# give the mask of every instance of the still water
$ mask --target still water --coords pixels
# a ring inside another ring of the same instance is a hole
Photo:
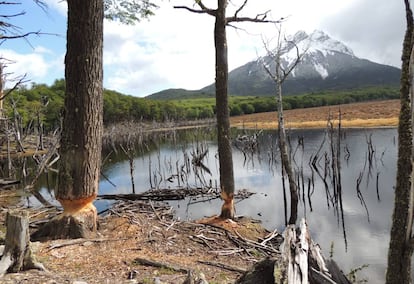
[[[394,195],[393,188],[395,183],[397,150],[397,129],[346,129],[341,136],[339,156],[342,206],[334,202],[332,186],[332,147],[338,147],[335,136],[332,145],[326,130],[293,130],[289,132],[291,153],[296,171],[304,173],[299,175],[302,186],[298,214],[299,218],[306,217],[314,241],[320,244],[326,257],[333,251],[333,256],[345,273],[363,265],[369,265],[357,275],[371,283],[382,283],[384,280]],[[249,198],[236,203],[236,214],[248,216],[261,220],[263,225],[270,230],[277,228],[281,233],[285,226],[285,215],[280,160],[277,148],[277,133],[273,131],[263,131],[258,136],[258,147],[255,152],[245,154],[238,148],[234,146],[233,153],[235,184],[236,190],[244,189],[256,193]],[[161,142],[137,151],[134,161],[135,168],[134,172],[135,190],[138,194],[151,188],[173,188],[179,185],[176,178],[167,179],[183,169],[186,162],[191,161],[192,154],[209,149],[202,162],[210,171],[198,170],[198,177],[192,172],[188,173],[185,180],[180,180],[180,185],[195,187],[210,183],[213,187],[218,184],[219,176],[217,146],[215,139],[211,138],[193,139],[181,141],[178,134],[175,142]],[[103,173],[108,179],[101,178],[99,194],[132,193],[129,160],[118,155],[104,165]],[[175,208],[177,218],[184,220],[191,220],[219,214],[222,202],[218,199],[201,202],[187,199],[168,203]],[[321,176],[311,169],[310,160],[318,152],[317,166]],[[96,204],[99,211],[108,206],[110,201],[98,200]],[[328,189],[322,179],[326,172]]]

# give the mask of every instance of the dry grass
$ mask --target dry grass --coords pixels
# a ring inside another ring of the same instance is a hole
[[[397,126],[398,122],[399,109],[400,105],[399,100],[388,100],[381,101],[358,103],[334,106],[330,106],[302,109],[289,110],[285,111],[285,122],[287,127],[292,128],[322,128],[326,127],[328,118],[331,117],[335,124],[339,121],[339,111],[342,117],[341,124],[344,127],[393,127]],[[235,127],[243,128],[273,129],[277,129],[277,112],[268,112],[255,114],[231,117],[231,125]]]

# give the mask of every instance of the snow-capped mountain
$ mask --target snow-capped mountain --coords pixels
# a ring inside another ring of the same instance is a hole
[[[282,66],[286,67],[296,60],[298,50],[303,56],[300,62],[290,74],[283,86],[284,94],[308,93],[327,90],[343,90],[371,86],[398,86],[400,76],[400,69],[393,67],[372,62],[355,56],[352,50],[344,44],[330,37],[323,32],[317,30],[310,34],[300,30],[295,35],[288,37],[286,43],[281,46],[281,58]],[[275,95],[275,83],[269,76],[264,67],[265,64],[271,71],[275,71],[275,60],[273,56],[266,55],[235,69],[229,73],[229,95]],[[214,83],[202,89],[203,92],[214,93]],[[276,53],[277,49],[271,52]]]
[[[313,65],[313,71],[316,71],[323,79],[327,78],[329,75],[328,69],[331,69],[326,59],[327,58],[339,54],[343,54],[355,57],[353,51],[339,41],[332,39],[327,35],[321,31],[318,30],[309,35],[302,31],[297,32],[294,36],[288,37],[284,45],[281,49],[282,57],[281,55],[282,64],[285,69],[293,65],[299,55],[303,55],[302,64],[299,64],[292,72],[292,77],[301,77],[314,76],[313,72],[309,73],[309,68],[303,68],[307,65]],[[275,68],[275,63],[274,65],[275,57],[267,56],[262,59],[272,67]]]

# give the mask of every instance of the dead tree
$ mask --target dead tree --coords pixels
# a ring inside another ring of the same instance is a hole
[[[174,6],[174,8],[187,10],[194,13],[205,14],[215,17],[214,39],[215,49],[216,81],[215,80],[216,96],[216,106],[218,145],[221,195],[224,202],[222,208],[220,217],[226,219],[233,219],[235,214],[234,201],[234,189],[235,191],[230,131],[228,95],[228,49],[226,31],[226,27],[236,22],[245,22],[268,23],[276,21],[266,20],[269,11],[257,15],[253,18],[239,16],[239,14],[247,4],[248,0],[244,0],[240,7],[236,10],[232,16],[226,17],[226,10],[229,0],[217,0],[217,8],[213,9],[208,7],[200,0],[196,0],[195,3],[199,9],[192,8],[185,6]]]
[[[130,168],[130,176],[132,189],[132,193],[135,194],[135,186],[134,177],[135,163],[134,158],[135,152],[135,148],[131,139],[130,135],[129,134],[127,139],[126,146],[126,150],[125,147],[124,148],[122,144],[120,144],[120,148],[122,149],[124,153],[127,157],[129,162]]]
[[[288,225],[283,234],[284,240],[280,246],[282,254],[275,257],[267,258],[257,263],[240,277],[236,282],[238,284],[262,284],[273,283],[306,284],[310,283],[321,284],[352,284],[339,268],[335,261],[331,259],[325,259],[322,253],[320,246],[312,240],[306,221],[302,219],[298,228],[293,224]]]
[[[279,24],[278,29],[277,45],[273,52],[269,47],[268,43],[264,43],[267,53],[268,58],[273,61],[275,66],[273,71],[264,61],[263,65],[266,71],[276,84],[276,96],[278,119],[279,148],[281,157],[282,166],[288,178],[290,193],[290,200],[291,198],[289,224],[295,224],[297,220],[298,190],[290,157],[286,135],[283,110],[282,85],[289,75],[299,63],[305,52],[300,52],[298,47],[295,42],[286,40],[287,39],[282,40],[282,32]],[[296,50],[296,58],[286,66],[283,65],[282,60],[282,55],[287,52],[286,48],[287,44],[293,45]]]

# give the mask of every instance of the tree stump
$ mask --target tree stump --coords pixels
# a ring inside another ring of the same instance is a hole
[[[37,262],[31,248],[29,232],[29,221],[27,211],[16,211],[12,212],[7,212],[6,219],[6,225],[7,229],[5,243],[5,248],[0,263],[0,278],[7,272],[13,272],[15,273],[23,270],[34,269],[45,270],[44,266],[41,263]]]
[[[39,228],[36,232],[33,233],[31,237],[33,240],[42,241],[46,240],[63,239],[92,238],[96,236],[97,222],[97,212],[95,207],[91,201],[85,205],[72,208],[66,207],[65,211]]]

